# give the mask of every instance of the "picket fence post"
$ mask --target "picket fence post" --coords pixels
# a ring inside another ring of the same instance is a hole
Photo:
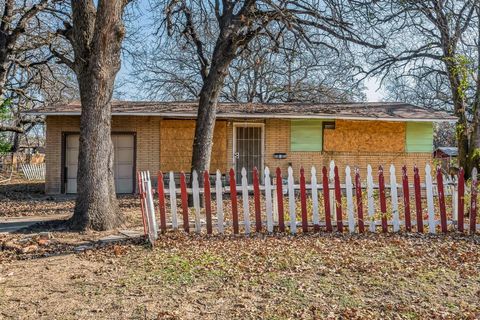
[[[174,230],[178,230],[177,210],[176,191],[176,187],[175,182],[174,175],[173,171],[170,171],[169,176],[169,183],[170,203],[172,219],[172,226]]]
[[[248,190],[248,186],[247,173],[245,168],[242,168],[241,173],[242,179],[241,177],[242,198],[243,209],[244,221],[244,226],[245,234],[250,234],[250,226],[249,207]]]
[[[235,176],[235,172],[233,168],[231,168],[229,173],[230,181],[230,194],[232,209],[233,229],[235,235],[239,234],[238,210],[237,195]]]
[[[477,169],[473,167],[472,173],[471,194],[471,201],[470,222],[470,233],[473,234],[476,232],[476,227],[477,205],[477,185],[478,187]]]
[[[417,166],[415,164],[414,169],[414,186],[415,200],[416,212],[417,228],[417,232],[422,233],[424,232],[423,221],[423,216],[421,198],[421,190],[420,179],[419,170]]]
[[[363,204],[362,193],[361,184],[360,173],[358,168],[356,168],[355,171],[355,186],[356,194],[357,210],[357,214],[359,233],[364,233],[364,225]]]
[[[166,217],[165,196],[165,192],[164,185],[163,174],[160,170],[158,173],[157,180],[158,198],[159,204],[160,224],[161,232],[165,233],[167,229],[166,221]]]
[[[304,168],[302,167],[301,166],[300,173],[300,192],[301,212],[302,232],[306,233],[308,230],[307,210],[306,197],[306,185]]]
[[[436,233],[436,225],[434,213],[433,191],[433,187],[431,173],[431,168],[429,164],[427,164],[425,168],[425,172],[426,176],[425,180],[426,186],[427,205],[428,213],[429,233],[433,233],[432,234]]]
[[[346,189],[347,207],[348,222],[349,230],[350,233],[354,233],[355,231],[354,211],[353,204],[353,197],[352,190],[353,188],[351,176],[351,171],[349,166],[346,166],[345,171],[345,185]]]
[[[458,178],[458,191],[457,195],[458,209],[458,218],[457,222],[458,226],[458,231],[460,232],[464,232],[464,211],[465,207],[464,204],[465,198],[464,200],[465,192],[464,170],[462,167],[459,169]]]
[[[400,228],[399,219],[398,198],[397,186],[396,177],[396,173],[395,168],[393,164],[391,164],[390,169],[390,186],[391,200],[392,210],[393,228],[393,232],[398,232]]]
[[[192,180],[193,178],[192,185],[192,189],[194,206],[195,216],[195,229],[196,233],[200,233],[201,231],[200,210],[200,204],[199,187],[198,174],[196,170],[193,170],[192,175]]]
[[[320,221],[319,220],[319,209],[318,196],[317,181],[316,174],[316,170],[314,166],[312,166],[311,171],[311,190],[313,209],[312,216],[312,220],[314,227],[314,231],[317,232],[320,230],[319,225]]]
[[[281,232],[285,232],[284,213],[283,189],[283,182],[281,173],[281,169],[277,166],[276,173],[276,191],[277,197],[278,217],[279,231]]]
[[[215,185],[216,191],[216,204],[217,224],[218,232],[221,234],[225,233],[224,232],[224,225],[223,204],[222,186],[221,175],[222,177],[220,170],[217,169],[216,174],[216,181]]]
[[[329,179],[327,175],[327,168],[323,165],[322,172],[323,191],[324,203],[324,207],[326,226],[326,231],[328,232],[332,232],[331,213],[331,193],[329,189]]]
[[[272,187],[271,183],[270,172],[268,167],[265,167],[264,174],[265,196],[265,203],[267,219],[267,232],[272,233],[273,231],[273,218],[272,197]]]
[[[402,185],[404,208],[405,228],[407,232],[411,232],[411,215],[410,202],[409,185],[406,165],[405,164],[402,168]]]
[[[375,232],[376,230],[375,219],[374,218],[375,213],[374,196],[373,190],[374,186],[372,172],[372,168],[370,164],[368,164],[367,167],[367,201],[369,221],[369,231],[371,232]]]
[[[213,230],[212,229],[212,219],[211,198],[211,191],[210,186],[211,188],[210,176],[208,170],[204,170],[204,198],[205,210],[206,220],[207,234],[212,234]]]
[[[379,176],[379,186],[380,204],[381,214],[382,228],[382,232],[384,233],[388,232],[387,210],[386,202],[385,185],[385,184],[383,168],[380,164],[378,172]]]
[[[342,202],[342,198],[340,182],[338,170],[338,166],[334,166],[334,174],[335,196],[335,203],[336,213],[337,227],[337,231],[343,233],[343,223]]]
[[[296,234],[296,206],[295,202],[294,185],[293,171],[292,167],[288,167],[288,190],[289,202],[290,224],[290,231],[292,234]]]

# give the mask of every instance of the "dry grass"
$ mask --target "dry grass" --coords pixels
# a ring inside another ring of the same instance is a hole
[[[292,237],[210,237],[187,236],[180,233],[170,233],[161,237],[153,250],[138,244],[117,245],[76,254],[67,254],[44,258],[23,259],[29,256],[17,256],[18,260],[9,256],[0,266],[0,315],[6,318],[111,319],[189,319],[194,318],[227,319],[350,318],[402,318],[406,319],[439,318],[480,318],[480,254],[478,237],[382,235],[345,236],[324,234]]]

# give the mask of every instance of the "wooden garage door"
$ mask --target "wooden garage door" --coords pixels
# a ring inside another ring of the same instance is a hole
[[[135,140],[133,134],[113,134],[112,139],[114,147],[114,173],[116,192],[119,193],[133,193],[134,160],[134,148]],[[65,189],[66,193],[77,193],[77,176],[78,164],[79,134],[70,134],[66,136],[65,157],[65,167],[66,185]]]

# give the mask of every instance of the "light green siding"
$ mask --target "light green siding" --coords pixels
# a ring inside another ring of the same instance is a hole
[[[291,120],[291,151],[322,151],[322,120]]]
[[[407,122],[406,131],[406,152],[433,152],[433,122]]]

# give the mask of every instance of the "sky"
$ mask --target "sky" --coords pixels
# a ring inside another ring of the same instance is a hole
[[[135,100],[139,99],[138,90],[133,83],[132,85],[129,80],[129,74],[132,70],[131,66],[132,62],[128,54],[122,57],[122,66],[120,71],[117,76],[116,84],[118,89],[117,93],[122,93],[122,95],[115,98],[124,99]],[[133,18],[130,22],[135,25],[136,31],[140,31],[146,37],[141,41],[148,41],[148,35],[151,30],[151,25],[153,17],[152,11],[148,0],[143,0],[136,2],[136,5],[131,13],[133,13]],[[374,78],[367,78],[365,81],[365,89],[366,100],[369,102],[379,102],[386,96],[385,92],[381,89],[378,81]]]
[[[365,91],[367,100],[369,102],[377,102],[381,101],[384,97],[385,96],[385,92],[378,86],[380,86],[377,80],[373,78],[369,78],[365,83],[366,89]]]

